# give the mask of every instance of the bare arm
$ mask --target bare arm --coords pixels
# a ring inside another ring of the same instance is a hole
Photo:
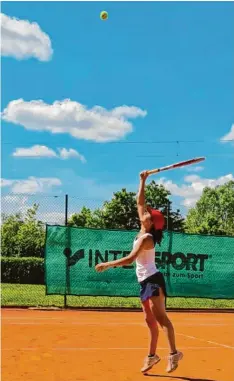
[[[148,176],[147,171],[144,171],[140,173],[140,182],[138,194],[137,199],[137,206],[139,219],[141,220],[144,214],[145,210],[145,185],[146,179]]]
[[[139,244],[133,249],[129,255],[123,258],[108,262],[102,263],[99,264],[95,267],[96,271],[100,272],[108,269],[108,268],[125,266],[126,265],[132,264],[136,259],[142,249],[147,248],[152,245],[152,239],[149,237],[145,237],[143,238],[142,238]]]

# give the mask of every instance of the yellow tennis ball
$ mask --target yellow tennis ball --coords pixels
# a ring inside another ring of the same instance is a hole
[[[103,20],[107,20],[108,18],[108,12],[104,11],[103,10],[100,14],[100,18]]]

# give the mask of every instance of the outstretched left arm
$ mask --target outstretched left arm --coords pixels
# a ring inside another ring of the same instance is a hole
[[[108,262],[101,263],[97,265],[96,266],[95,268],[97,272],[101,272],[113,267],[119,267],[132,264],[136,259],[139,254],[140,250],[141,250],[145,247],[146,243],[147,245],[148,237],[143,237],[139,245],[136,245],[136,246],[131,252],[129,255],[123,258]]]

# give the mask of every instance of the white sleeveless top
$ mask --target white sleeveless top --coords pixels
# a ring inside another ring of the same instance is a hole
[[[141,250],[136,260],[136,273],[138,281],[139,282],[141,282],[154,274],[159,271],[156,266],[155,261],[155,248],[151,248],[153,249],[145,250]],[[148,236],[152,236],[151,234],[147,233],[140,237],[135,239],[133,244],[133,248],[134,247],[140,242],[142,238]]]

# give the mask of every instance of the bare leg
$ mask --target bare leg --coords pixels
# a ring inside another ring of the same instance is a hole
[[[176,353],[175,335],[173,326],[170,320],[167,315],[165,308],[165,297],[162,290],[160,288],[160,295],[156,297],[152,297],[150,300],[150,307],[153,314],[155,318],[158,322],[164,331],[167,338],[170,350],[171,355],[172,354]]]
[[[155,355],[157,346],[159,331],[158,332],[158,327],[156,319],[152,311],[149,300],[146,300],[148,301],[142,303],[142,307],[145,315],[145,320],[148,326],[150,333],[150,338],[149,355]]]

